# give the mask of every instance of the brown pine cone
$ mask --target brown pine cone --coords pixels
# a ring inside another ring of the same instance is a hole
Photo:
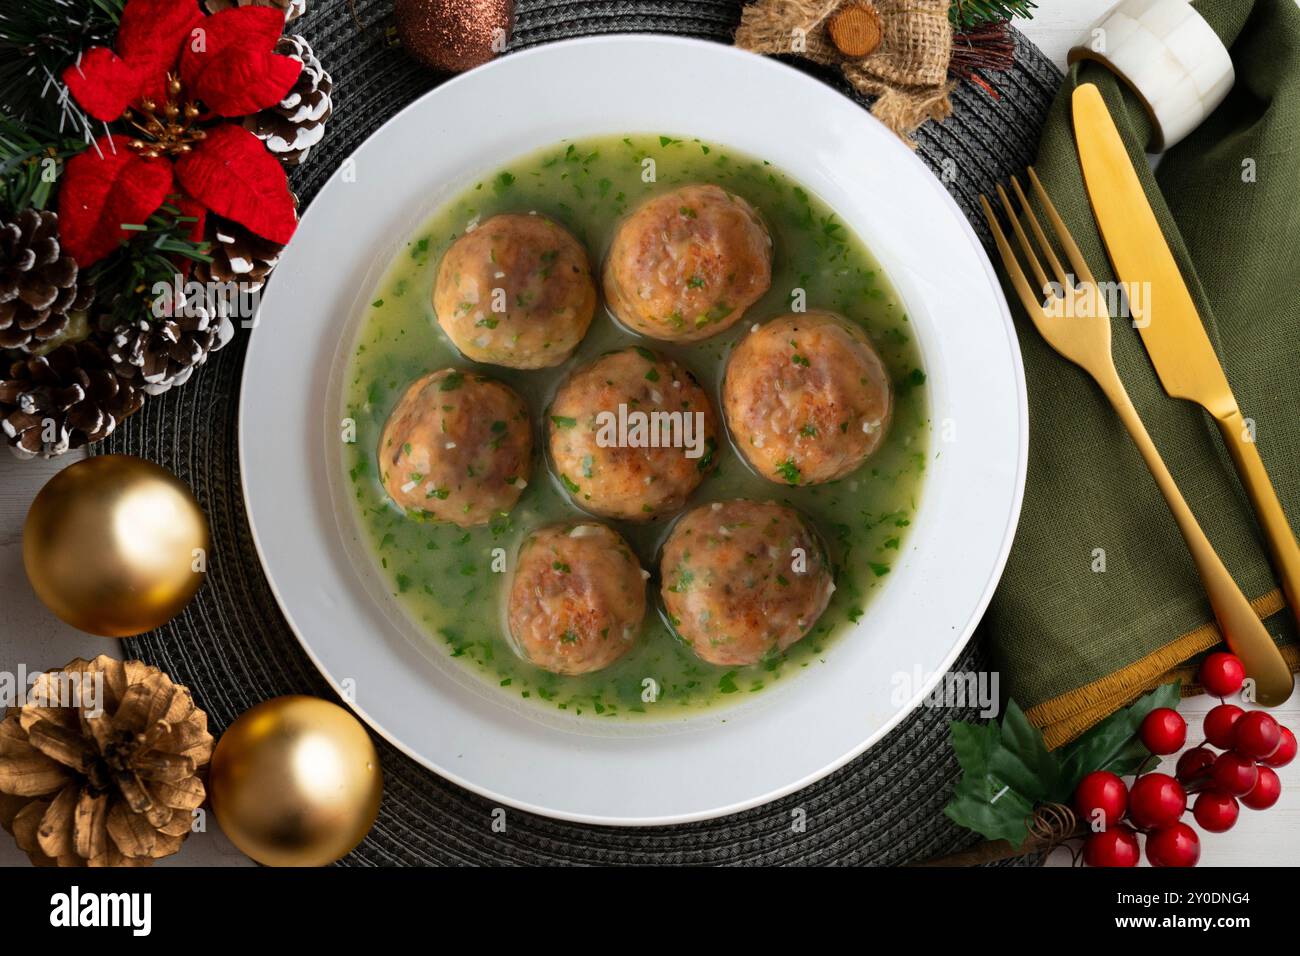
[[[288,166],[297,166],[306,160],[312,147],[320,143],[325,131],[325,125],[332,115],[332,78],[325,70],[306,39],[297,35],[284,35],[277,42],[274,52],[299,60],[303,65],[298,80],[281,102],[246,118],[243,125],[266,144],[267,149]]]
[[[301,16],[305,12],[307,0],[204,0],[203,5],[209,13],[214,14],[226,9],[245,6],[277,7],[285,11],[286,22],[291,22]]]
[[[259,237],[238,224],[209,213],[207,235],[211,247],[209,253],[212,262],[194,261],[192,275],[199,283],[237,283],[241,292],[251,293],[262,289],[267,278],[277,264],[284,246]]]
[[[101,440],[113,432],[119,422],[142,407],[143,396],[133,384],[119,378],[106,354],[92,339],[61,344],[46,355],[20,358],[0,375],[0,429],[14,453],[21,458],[53,458],[75,448]]]
[[[194,303],[181,316],[161,318],[144,317],[119,324],[108,332],[106,349],[109,360],[120,379],[150,396],[164,393],[174,386],[184,384],[196,369],[205,363],[210,353],[217,351],[233,338],[235,330],[232,320],[201,303]]]
[[[32,352],[64,331],[68,324],[68,313],[88,307],[94,295],[87,285],[78,283],[78,267],[73,257],[62,254],[57,213],[27,209],[17,215],[13,221],[0,221],[0,348]]]
[[[81,659],[37,677],[23,706],[11,708],[0,723],[0,822],[37,866],[144,866],[178,851],[192,829],[193,814],[207,795],[198,771],[209,763],[214,745],[205,712],[196,707],[188,690],[154,667],[135,661],[121,662],[102,655],[91,662]]]

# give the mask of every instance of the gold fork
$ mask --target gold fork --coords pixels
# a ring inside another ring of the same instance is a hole
[[[1106,396],[1130,434],[1166,500],[1191,553],[1222,634],[1255,682],[1257,701],[1268,706],[1283,702],[1291,693],[1293,683],[1290,671],[1265,627],[1211,545],[1175,483],[1124,388],[1112,359],[1110,319],[1090,270],[1032,167],[1027,170],[1034,191],[1079,283],[1066,274],[1016,177],[1010,181],[1029,226],[1057,282],[1053,285],[1038,258],[1004,189],[999,185],[996,192],[1042,295],[1035,295],[986,197],[979,197],[1007,273],[1036,328],[1052,348],[1088,373]],[[1051,311],[1045,305],[1054,298],[1057,302]]]

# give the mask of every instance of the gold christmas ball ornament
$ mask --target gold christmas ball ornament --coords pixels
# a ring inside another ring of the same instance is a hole
[[[61,471],[44,486],[31,505],[23,531],[23,557],[26,573],[38,598],[61,619],[79,629],[100,636],[126,637],[152,630],[174,617],[187,605],[203,581],[209,545],[209,525],[190,489],[174,475],[157,465],[132,456],[110,455],[88,458]]]
[[[394,11],[397,34],[403,46],[420,62],[439,71],[462,72],[487,62],[504,51],[512,22],[513,5],[511,0],[396,0]]]
[[[366,729],[350,712],[328,701],[306,696],[283,696],[261,703],[240,716],[221,736],[211,761],[208,785],[212,810],[222,830],[244,854],[268,866],[321,866],[340,859],[357,846],[373,826],[379,810],[383,787],[378,755]]]

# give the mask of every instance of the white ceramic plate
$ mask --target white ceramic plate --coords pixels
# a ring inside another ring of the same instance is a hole
[[[805,786],[862,752],[915,707],[962,650],[998,581],[1018,518],[1026,464],[1027,416],[1019,351],[1004,298],[978,240],[940,183],[894,136],[850,100],[787,66],[719,45],[664,37],[626,36],[562,42],[509,56],[443,85],[407,108],[372,136],[312,202],[267,291],[244,371],[240,432],[244,489],[257,547],[282,608],[313,661],[373,728],[413,758],[453,781],[501,803],[569,820],[628,825],[680,822],[741,810]],[[932,423],[929,472],[905,552],[855,630],[829,647],[827,661],[758,696],[753,706],[627,730],[564,725],[490,693],[414,628],[376,581],[340,487],[338,364],[379,276],[419,223],[483,172],[565,138],[632,131],[697,137],[767,159],[821,196],[866,243],[882,264],[912,318],[927,374]]]

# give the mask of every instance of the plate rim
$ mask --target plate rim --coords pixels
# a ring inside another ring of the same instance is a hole
[[[918,686],[913,695],[860,744],[818,770],[752,798],[701,811],[637,817],[607,817],[539,806],[477,783],[415,751],[347,693],[304,636],[288,607],[269,565],[254,514],[247,467],[245,425],[249,399],[248,362],[256,346],[261,304],[250,331],[240,378],[237,418],[237,448],[240,464],[240,486],[251,537],[264,578],[288,627],[314,666],[344,703],[385,741],[429,771],[473,793],[506,806],[551,819],[580,824],[619,827],[659,827],[714,819],[768,804],[825,778],[871,748],[913,713],[967,647],[989,605],[1004,572],[1022,512],[1028,463],[1029,429],[1027,390],[1022,353],[1007,299],[990,258],[960,206],[916,154],[895,138],[897,149],[927,175],[931,190],[948,209],[980,262],[998,308],[1015,376],[1018,442],[1012,500],[998,552],[979,599],[952,648]],[[373,130],[339,163],[339,169],[381,133],[442,91],[469,82],[497,65],[580,46],[653,44],[705,48],[719,57],[752,59],[772,72],[781,72],[834,93],[840,92],[786,63],[716,42],[690,37],[651,33],[622,33],[579,37],[534,45],[455,76],[421,94]],[[337,182],[337,167],[327,178],[301,218],[300,226],[311,218],[319,196]],[[861,110],[863,121],[885,127],[865,109]]]

